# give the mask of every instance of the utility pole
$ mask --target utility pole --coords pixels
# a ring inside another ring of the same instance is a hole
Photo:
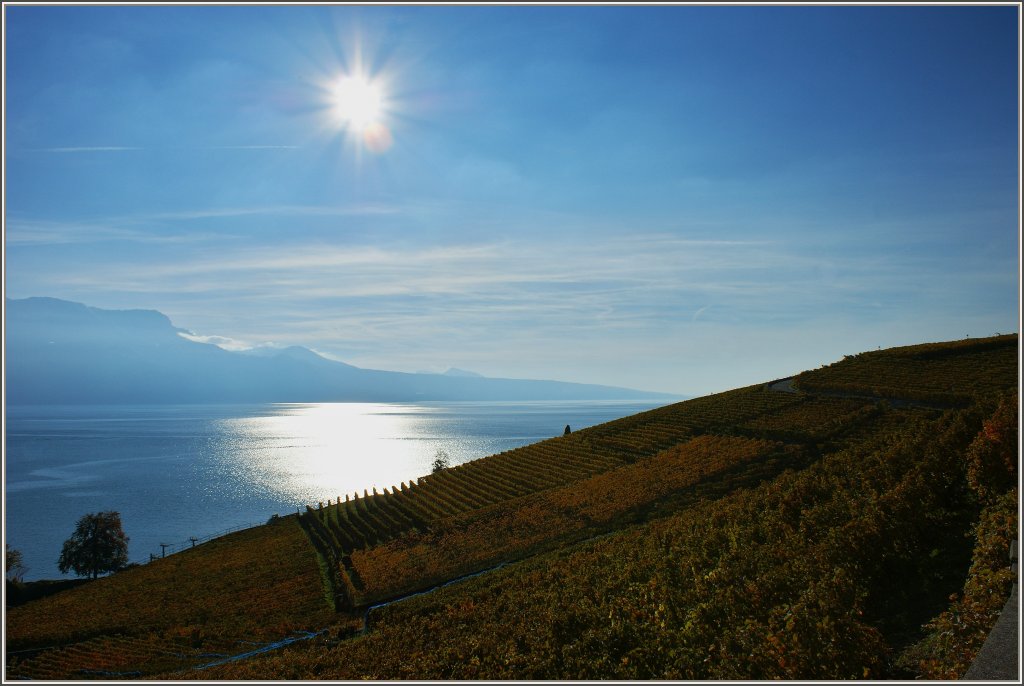
[[[162,549],[162,553],[161,557],[165,557],[166,555],[166,549],[170,544],[161,543],[158,545],[160,545]]]
[[[193,549],[194,548],[198,539],[194,536],[191,536],[189,540],[191,541],[192,545]]]

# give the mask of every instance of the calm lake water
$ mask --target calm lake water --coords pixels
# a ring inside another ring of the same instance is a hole
[[[4,516],[7,542],[24,553],[27,580],[62,577],[56,566],[63,541],[70,536],[81,514],[106,510],[119,510],[129,540],[129,559],[142,562],[161,552],[160,543],[187,545],[190,536],[202,537],[238,526],[265,522],[273,513],[285,514],[307,505],[376,487],[380,490],[426,474],[439,449],[447,452],[453,465],[559,435],[567,423],[575,430],[650,409],[662,403],[612,402],[567,402],[370,404],[348,403],[304,404],[144,406],[43,406],[7,407],[6,419]]]

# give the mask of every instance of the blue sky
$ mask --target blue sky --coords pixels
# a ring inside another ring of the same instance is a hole
[[[267,6],[51,7],[6,5],[5,286],[7,297],[54,296],[101,307],[159,309],[182,327],[232,346],[301,344],[358,366],[409,371],[467,368],[490,376],[558,379],[700,395],[782,376],[876,347],[1012,332],[1018,329],[1018,7],[956,7],[412,7]],[[364,137],[332,107],[331,85],[356,72],[364,75],[383,98],[374,141]]]

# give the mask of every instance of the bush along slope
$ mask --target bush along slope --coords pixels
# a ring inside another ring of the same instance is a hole
[[[961,679],[980,650],[988,633],[998,618],[1017,576],[1009,565],[1010,545],[1018,539],[1017,443],[1018,429],[1018,399],[1016,395],[1006,395],[993,415],[987,420],[967,452],[968,483],[984,508],[972,531],[974,544],[971,566],[965,583],[960,591],[951,595],[949,607],[927,625],[927,636],[901,656],[901,663],[925,679]]]

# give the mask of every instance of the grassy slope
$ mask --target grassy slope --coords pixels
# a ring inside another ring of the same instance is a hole
[[[335,624],[339,632],[243,662],[194,673],[198,678],[421,678],[854,677],[899,675],[896,657],[902,647],[921,637],[920,624],[941,612],[948,594],[963,585],[972,545],[966,536],[980,508],[964,483],[963,454],[998,392],[1016,385],[1016,337],[872,353],[868,371],[859,357],[799,377],[800,388],[894,396],[896,389],[917,401],[975,403],[955,413],[889,408],[863,400],[788,395],[753,387],[679,404],[595,428],[589,442],[630,446],[645,431],[648,444],[678,432],[679,448],[572,486],[499,503],[352,556],[377,595],[385,595],[423,582],[527,552],[548,551],[552,540],[567,547],[375,612],[373,633],[343,642],[345,614],[327,616],[315,558],[293,520],[278,525],[279,540],[229,537],[210,549],[209,558],[179,556],[174,569],[153,564],[14,611],[8,617],[8,649],[123,632],[167,639],[204,630],[211,639],[263,635]],[[641,484],[643,475],[685,465],[686,441],[700,435],[783,441],[792,460],[766,471],[765,460],[736,460],[740,471],[725,469],[688,486],[684,478],[666,489],[616,489],[616,483]],[[547,544],[534,547],[512,537],[493,551],[498,534],[486,528],[506,516],[528,527],[532,514],[554,524]],[[574,531],[589,530],[608,513],[603,530],[622,528],[609,536],[573,545]],[[220,591],[172,594],[170,590],[181,577]],[[370,561],[399,575],[390,582]],[[248,559],[237,568],[214,560]],[[969,376],[969,397],[956,385]],[[267,536],[264,526],[248,535]],[[84,620],[96,606],[105,610]]]

